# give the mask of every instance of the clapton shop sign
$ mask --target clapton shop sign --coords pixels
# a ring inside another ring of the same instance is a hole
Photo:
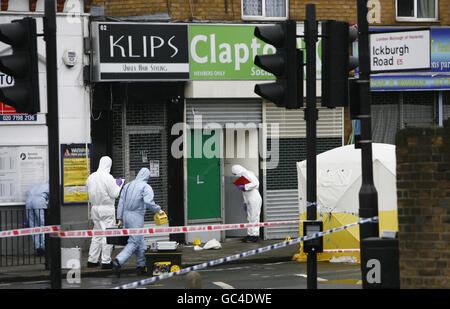
[[[93,75],[94,81],[134,81],[157,80],[189,80],[188,30],[187,25],[150,24],[132,23],[92,22],[92,35],[94,44]]]

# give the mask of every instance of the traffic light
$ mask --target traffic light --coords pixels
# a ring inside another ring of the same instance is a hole
[[[296,25],[295,21],[289,20],[275,25],[265,26],[255,26],[254,35],[261,40],[276,47],[276,53],[268,55],[257,55],[254,61],[255,65],[275,75],[276,77],[276,82],[263,84],[256,84],[254,92],[260,96],[274,103],[278,106],[290,109],[297,109],[303,106],[303,53],[296,46]]]
[[[32,18],[22,18],[24,19],[14,20],[10,23],[4,24],[0,24],[0,41],[10,45],[12,49],[12,55],[0,56],[0,71],[10,76],[14,77],[14,86],[4,88],[0,88],[0,100],[4,103],[15,108],[17,112],[24,113],[35,114],[40,111],[39,96],[39,85],[38,68],[37,45],[36,20]]]
[[[349,83],[349,101],[350,119],[355,120],[355,119],[359,119],[358,117],[361,113],[359,101],[360,101],[360,94],[361,88],[360,84],[359,79],[351,78],[348,79]]]
[[[358,66],[358,58],[350,56],[349,51],[350,45],[357,37],[357,30],[346,22],[330,20],[322,23],[322,84],[322,106],[330,108],[339,107],[344,107],[348,105],[348,84],[349,72]]]

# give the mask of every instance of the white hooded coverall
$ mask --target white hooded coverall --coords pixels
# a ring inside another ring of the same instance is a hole
[[[88,177],[86,183],[88,191],[89,200],[92,205],[91,211],[91,215],[94,225],[94,229],[104,230],[107,228],[115,226],[115,200],[119,195],[121,187],[116,184],[116,181],[110,173],[112,162],[111,158],[107,156],[103,156],[100,160],[98,169]],[[101,252],[102,265],[111,263],[111,254],[113,245],[108,245],[106,241],[106,237],[94,236],[92,239],[89,252],[88,262],[97,263]]]
[[[246,169],[240,165],[232,165],[232,173],[239,177],[244,176],[250,183],[245,184],[245,191],[242,192],[243,194],[244,203],[247,205],[247,219],[249,223],[260,223],[260,215],[262,203],[262,199],[258,190],[259,186],[259,181],[253,172]],[[259,236],[259,227],[247,228],[247,236]]]
[[[44,210],[47,209],[47,203],[49,199],[49,182],[41,184],[34,184],[26,193],[26,212],[29,223],[29,227],[33,228],[39,226],[45,226],[45,221]],[[45,238],[43,234],[35,235],[32,236],[35,249],[45,249]]]

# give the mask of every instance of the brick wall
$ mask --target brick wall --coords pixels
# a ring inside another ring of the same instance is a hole
[[[215,20],[240,20],[241,3],[240,0],[224,0],[220,1],[214,0],[154,0],[150,1],[146,0],[93,0],[92,5],[103,5],[105,8],[105,14],[109,16],[126,16],[143,15],[161,13],[167,13],[171,16],[171,21]]]
[[[408,128],[400,131],[397,135],[397,182],[399,233],[400,267],[401,288],[450,288],[450,181],[450,121],[446,120],[444,128]]]
[[[87,8],[92,4],[105,6],[105,13],[109,16],[126,16],[143,15],[159,13],[168,13],[173,21],[186,21],[201,20],[224,21],[241,21],[241,0],[128,0],[85,0]],[[357,23],[356,0],[337,0],[333,1],[317,0],[291,0],[289,6],[289,14],[291,19],[298,20],[305,20],[305,5],[308,3],[316,4],[316,14],[318,20],[335,19],[346,21],[350,23]],[[439,22],[433,23],[422,23],[400,22],[395,22],[395,0],[381,0],[381,25],[410,26],[430,25],[433,26],[442,26],[450,24],[450,0],[439,0]]]
[[[222,21],[241,21],[241,0],[123,0],[83,0],[85,12],[89,12],[93,5],[104,6],[106,16],[125,16],[148,15],[160,13],[168,13],[172,21],[197,21],[201,20]],[[346,21],[352,23],[356,23],[357,19],[356,10],[356,0],[336,0],[332,1],[324,0],[291,0],[289,3],[289,18],[300,21],[305,19],[305,5],[308,3],[316,4],[316,14],[318,20],[335,19]],[[395,0],[380,0],[381,4],[381,25],[412,26],[419,26],[423,25],[434,26],[445,26],[450,24],[450,1],[446,0],[439,0],[439,22],[427,23],[395,22]],[[74,5],[65,0],[57,0],[57,4],[58,12],[62,12],[67,5]],[[0,10],[7,11],[11,0],[1,0]],[[29,7],[30,11],[35,11],[37,0],[29,0]]]

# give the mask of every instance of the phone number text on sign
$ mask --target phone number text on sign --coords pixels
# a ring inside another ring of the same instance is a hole
[[[31,121],[37,121],[37,115],[22,114],[16,112],[15,108],[0,102],[0,122],[5,121],[20,121],[24,122]],[[13,86],[15,83],[13,77],[0,72],[0,88]]]
[[[37,116],[36,115],[20,114],[5,114],[1,115],[0,113],[0,121],[35,121],[37,120]]]

